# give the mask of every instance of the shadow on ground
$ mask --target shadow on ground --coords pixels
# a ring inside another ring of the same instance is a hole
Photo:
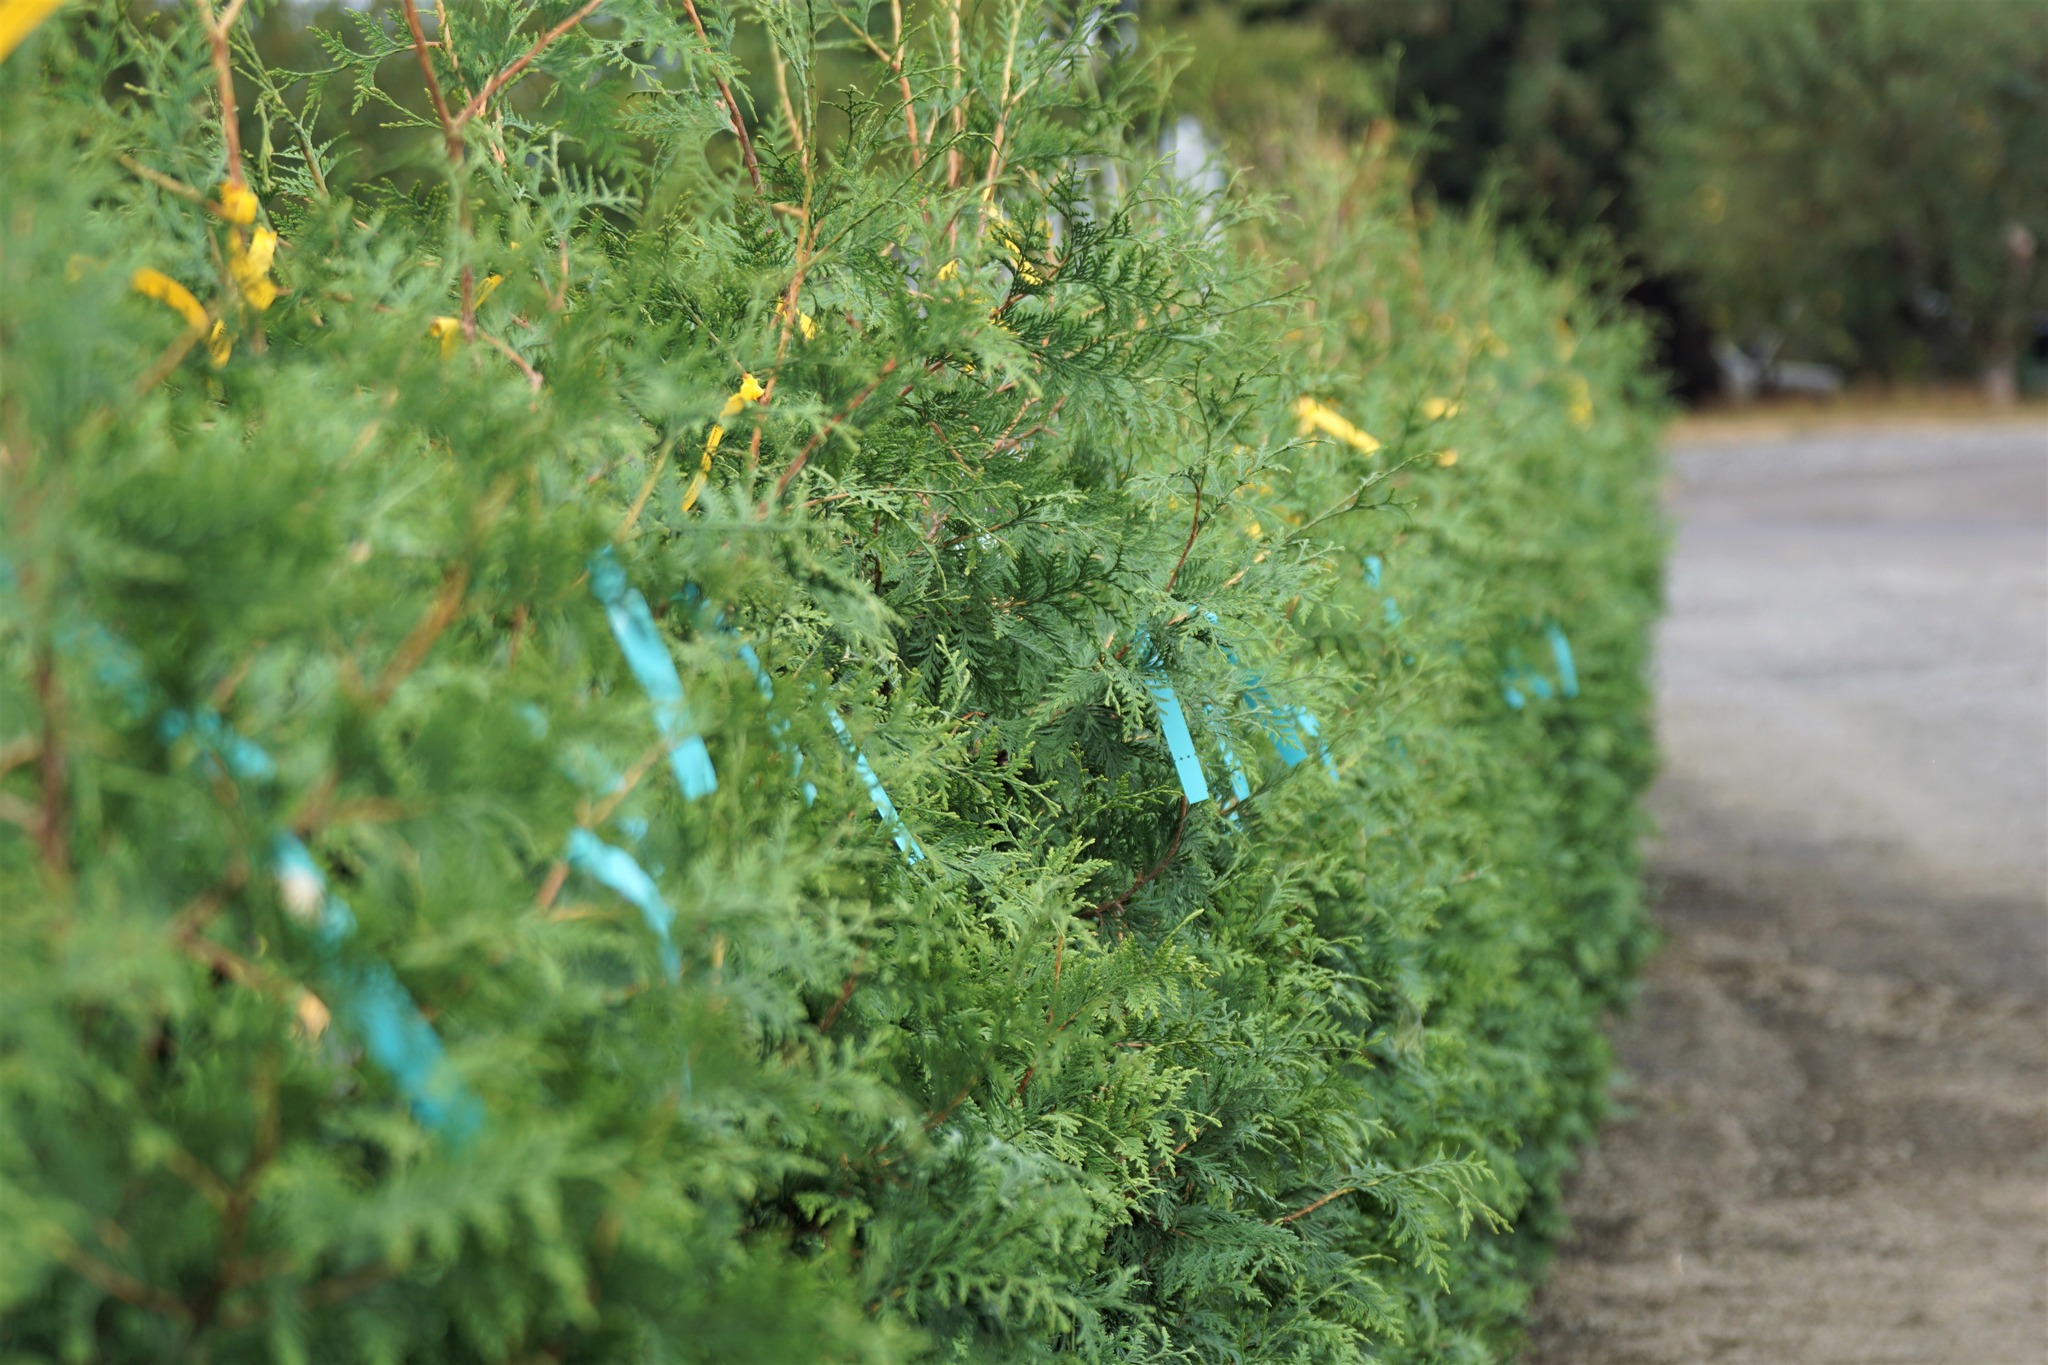
[[[1802,1365],[2040,1365],[2048,1360],[2048,904],[2048,432],[2018,429],[1816,438],[1679,452],[1674,506],[1680,527],[1659,673],[1667,772],[1652,801],[1664,833],[1656,854],[1655,893],[1667,944],[1646,975],[1637,1009],[1613,1031],[1621,1067],[1616,1114],[1571,1186],[1574,1229],[1535,1308],[1525,1365],[1673,1365],[1720,1361]]]

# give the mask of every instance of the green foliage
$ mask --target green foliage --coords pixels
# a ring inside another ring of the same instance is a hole
[[[184,13],[100,6],[50,24],[0,67],[1,788],[1,1346],[23,1360],[1479,1361],[1501,1350],[1555,1208],[1557,1176],[1600,1108],[1600,1026],[1642,952],[1634,803],[1650,763],[1643,676],[1657,565],[1652,414],[1634,334],[1473,225],[1415,230],[1400,164],[1298,142],[1280,170],[1286,213],[1202,200],[1150,165],[1145,69],[1115,60],[1093,23],[1026,3],[911,22],[764,5],[691,19],[629,0],[596,11],[481,0],[410,30],[380,11],[289,72],[225,29],[243,119],[227,126],[207,23]],[[605,547],[655,610],[718,786],[687,799],[599,600]],[[1235,755],[1250,799],[1184,801],[1156,692],[1169,679],[1219,793]],[[633,855],[674,917],[642,910],[564,852],[592,836]],[[1581,689],[1511,710],[1502,683],[1542,667],[1553,624],[1577,646]],[[1280,705],[1319,717],[1329,764],[1279,762]],[[414,1001],[447,1054],[411,1068],[377,1022],[401,1017]],[[835,729],[862,751],[924,858],[901,855]],[[392,125],[372,158],[320,111],[347,102]],[[1334,412],[1381,441],[1328,439],[1310,418]]]
[[[2011,367],[2021,327],[2048,304],[2048,271],[2037,262],[2048,226],[2048,97],[2048,12],[2024,0],[1955,4],[1885,0],[1727,0],[1674,10],[1665,38],[1671,80],[1650,108],[1640,175],[1649,249],[1667,266],[1691,273],[1719,328],[1748,336],[1770,333],[1819,355],[1895,375]]]

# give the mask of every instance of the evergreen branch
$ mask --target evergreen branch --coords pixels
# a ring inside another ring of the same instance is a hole
[[[1418,463],[1421,456],[1412,455],[1385,469],[1372,472],[1362,479],[1351,492],[1326,510],[1293,529],[1289,539],[1298,542],[1313,528],[1329,520],[1355,509],[1361,496],[1372,487],[1387,480],[1409,466]]]
[[[602,4],[604,0],[586,0],[586,3],[541,36],[518,58],[487,80],[482,88],[455,117],[455,125],[458,129],[483,112],[492,98],[514,80],[553,43],[588,17]],[[406,0],[408,11],[412,8],[413,0]]]
[[[451,113],[432,65],[429,49],[432,44],[426,39],[415,0],[402,0],[403,11],[426,88],[444,134],[448,158],[452,164],[459,166],[464,158],[465,146],[461,131],[461,122]]]
[[[755,191],[761,193],[762,182],[756,157],[739,105],[728,82],[721,76],[714,76],[714,80],[727,108],[732,128],[740,144],[744,163]],[[683,0],[685,10],[700,39],[711,49],[712,45],[698,11],[694,0]]]
[[[841,1012],[853,994],[858,980],[865,968],[867,955],[863,952],[845,978],[839,995],[817,1027],[821,1034],[830,1032]]]
[[[1203,488],[1203,477],[1198,474],[1190,477],[1194,487],[1193,510],[1189,531],[1183,547],[1163,590],[1165,596],[1171,597],[1179,575],[1197,538],[1201,524],[1201,507]]]
[[[1167,849],[1153,866],[1138,877],[1126,891],[1087,910],[1079,912],[1077,917],[1098,920],[1112,911],[1121,912],[1138,890],[1159,876],[1169,864],[1177,851],[1190,808],[1189,803],[1184,795],[1180,800],[1179,814]]]
[[[222,1257],[219,1271],[193,1309],[193,1333],[197,1335],[212,1325],[226,1296],[260,1273],[247,1270],[242,1255],[249,1227],[249,1216],[256,1203],[256,1181],[277,1153],[279,1134],[274,1052],[266,1048],[259,1063],[256,1088],[262,1097],[255,1138],[234,1186],[226,1190],[227,1202],[222,1212]]]
[[[109,1265],[86,1252],[62,1232],[52,1234],[60,1239],[55,1249],[57,1256],[71,1269],[102,1292],[122,1302],[154,1312],[182,1323],[190,1321],[190,1312],[187,1305],[170,1293],[152,1286]]]
[[[115,162],[139,178],[171,194],[211,209],[217,213],[221,212],[220,205],[198,190],[170,176],[146,166],[135,158],[124,153],[116,153],[114,157]]]
[[[41,815],[38,828],[38,844],[44,866],[60,880],[68,879],[68,857],[69,839],[66,820],[69,781],[68,764],[59,733],[63,704],[52,653],[46,648],[36,659],[35,682],[41,725],[38,755],[39,767]]]
[[[848,405],[828,420],[810,439],[778,479],[771,502],[779,502],[794,478],[802,469],[810,456],[834,428],[851,417],[898,365],[898,358],[891,355],[871,382],[860,391]]]
[[[1334,1191],[1291,1213],[1270,1221],[1276,1226],[1285,1225],[1314,1212],[1335,1200],[1358,1191],[1362,1187],[1354,1186],[1347,1186]]]
[[[380,676],[372,692],[373,701],[380,706],[388,701],[397,688],[423,661],[441,635],[455,618],[466,594],[470,572],[467,562],[458,562],[445,572],[440,590]]]
[[[232,0],[217,18],[210,0],[195,0],[207,38],[219,96],[226,161],[226,181],[239,189],[246,184],[241,164],[242,151],[228,31],[239,16],[246,0]]]

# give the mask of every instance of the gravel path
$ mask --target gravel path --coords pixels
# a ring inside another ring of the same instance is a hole
[[[1665,775],[1652,799],[1664,832],[1654,862],[1666,947],[1648,971],[1638,1009],[1614,1033],[1625,1075],[1614,1116],[1574,1184],[1575,1233],[1539,1300],[1526,1365],[1674,1365],[1724,1361],[1795,1365],[2041,1365],[2048,1360],[2048,428],[2037,423],[1692,443],[1674,453],[1675,548],[1659,668]]]

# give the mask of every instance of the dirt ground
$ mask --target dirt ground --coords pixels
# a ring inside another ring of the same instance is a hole
[[[1576,1229],[1538,1302],[1524,1365],[1674,1365],[1719,1361],[1799,1365],[2041,1365],[2048,1360],[2048,422],[1690,439],[1674,453],[1675,548],[1659,666],[1665,774],[1652,800],[1663,830],[1653,858],[1665,948],[1648,971],[1637,1010],[1613,1029],[1622,1067],[1616,1110],[1569,1197]]]

